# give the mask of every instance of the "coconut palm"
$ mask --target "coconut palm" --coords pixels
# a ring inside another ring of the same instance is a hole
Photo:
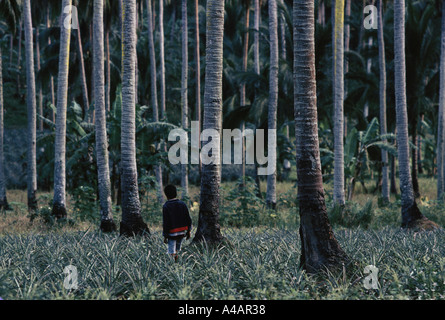
[[[198,133],[202,132],[201,131],[201,72],[200,67],[201,69],[200,58],[200,39],[199,16],[199,0],[195,0],[194,15],[195,36],[194,37],[195,42],[194,45],[195,72],[195,119],[198,123]],[[199,169],[201,173],[201,160],[199,157]],[[198,141],[200,141],[200,135],[198,135]]]
[[[165,84],[165,66],[164,43],[164,0],[160,0],[159,3],[159,49],[160,71],[160,118],[163,122],[166,118],[166,98],[165,93],[166,95]]]
[[[445,144],[445,80],[445,0],[442,3],[442,13],[441,36],[441,46],[440,69],[440,79],[439,102],[438,129],[437,150],[437,198],[440,199],[445,191],[445,185],[444,164],[445,160],[444,156]]]
[[[385,51],[383,17],[383,0],[378,0],[378,37],[379,59],[380,81],[380,91],[379,95],[380,99],[380,132],[381,136],[387,135],[386,110],[386,70]],[[382,198],[384,202],[389,202],[390,198],[389,182],[388,157],[388,152],[382,148],[381,152],[382,162]],[[382,142],[386,142],[386,138],[385,140]]]
[[[348,260],[346,255],[339,245],[334,235],[327,216],[324,195],[319,148],[317,113],[315,66],[314,15],[314,0],[293,0],[294,39],[294,98],[295,134],[297,141],[297,151],[298,199],[300,211],[300,235],[302,246],[300,265],[309,272],[316,272],[325,267],[329,268],[340,265]]]
[[[147,12],[148,40],[149,46],[150,68],[151,97],[152,106],[153,110],[153,121],[158,123],[159,119],[159,114],[157,97],[156,64],[155,50],[153,32],[153,24],[152,17],[153,17],[151,0],[146,0],[147,8]],[[157,198],[159,203],[163,203],[164,199],[163,192],[162,169],[161,164],[155,164],[155,171],[157,186]],[[163,115],[160,116],[163,117]]]
[[[183,129],[188,129],[188,34],[187,11],[187,0],[182,0],[182,31],[181,29],[182,37],[182,65],[181,88],[181,97],[182,119],[182,125]],[[181,177],[182,197],[187,199],[188,195],[188,168],[187,164],[181,164]]]
[[[66,217],[66,119],[67,107],[68,85],[69,59],[70,46],[71,28],[71,24],[66,24],[61,26],[60,31],[60,41],[59,68],[57,82],[57,112],[56,116],[55,149],[54,174],[54,195],[52,213],[56,218],[62,218]],[[72,5],[72,0],[63,0],[62,5],[62,21],[65,21],[69,13],[65,13],[63,9]]]
[[[278,30],[277,7],[276,0],[269,0],[269,21],[270,43],[270,65],[269,88],[269,97],[268,120],[268,129],[276,131],[273,137],[275,140],[275,146],[277,137],[276,133],[277,125],[277,115],[278,93],[278,61],[279,57],[278,40]],[[276,178],[277,180],[276,169],[273,173],[269,173],[267,177],[267,188],[266,199],[267,203],[270,208],[275,208],[276,204]],[[276,164],[277,156],[275,148],[269,156],[268,161],[272,162],[274,167],[276,168]],[[270,135],[273,132],[269,132]],[[269,143],[271,142],[269,138]]]
[[[344,113],[343,109],[344,105],[344,50],[344,0],[335,0],[335,17],[333,37],[334,59],[334,73],[333,77],[334,81],[334,188],[333,195],[335,203],[342,205],[345,203],[344,179],[344,147],[343,143],[344,131]]]
[[[25,0],[23,3],[25,39],[26,61],[27,94],[28,126],[28,144],[27,167],[28,204],[28,209],[33,210],[37,209],[37,201],[36,197],[37,187],[36,150],[36,92],[35,79],[34,60],[33,37],[30,0]]]
[[[395,82],[396,117],[399,170],[401,197],[402,228],[410,228],[420,226],[424,229],[438,226],[424,217],[418,208],[415,200],[412,181],[410,171],[410,165],[408,127],[408,121],[406,95],[406,75],[405,52],[405,0],[395,0],[394,5],[394,60]]]
[[[224,21],[224,1],[216,0],[208,0],[206,11],[207,20],[206,41],[206,58],[205,81],[204,104],[204,114],[203,129],[212,129],[217,131],[221,137],[222,101],[223,55]],[[199,217],[197,231],[195,235],[194,241],[200,241],[204,240],[210,243],[219,243],[223,238],[220,232],[219,217],[220,187],[221,152],[219,143],[215,143],[211,153],[216,156],[216,160],[212,163],[202,165],[201,184]]]
[[[3,137],[4,135],[4,107],[3,84],[3,75],[2,52],[0,45],[0,210],[5,209],[10,209],[7,199],[6,188],[5,172],[4,141]],[[20,10],[19,5],[16,0],[9,0],[7,1],[0,1],[0,18],[6,22],[6,26],[5,30],[0,28],[0,38],[3,38],[4,34],[8,28],[11,33],[15,33],[16,26],[19,19],[20,14]],[[11,35],[11,39],[13,39],[13,35]],[[11,58],[9,62],[12,62]]]
[[[110,232],[116,230],[116,226],[113,220],[112,212],[111,189],[109,168],[108,145],[107,138],[105,106],[104,48],[104,27],[103,23],[104,19],[104,4],[103,0],[94,0],[93,25],[94,61],[94,92],[96,146],[96,154],[98,174],[98,180],[100,207],[101,224],[100,227],[103,232]]]
[[[3,143],[4,141],[3,137],[4,129],[4,106],[3,93],[2,58],[2,52],[0,46],[0,210],[9,208],[6,192],[5,170],[4,151],[3,153],[4,147]]]
[[[135,76],[136,60],[136,0],[128,0],[123,2],[122,19],[122,103],[121,130],[121,178],[122,220],[120,224],[120,234],[128,236],[145,234],[150,232],[142,218],[138,189],[138,177],[136,159],[135,118],[136,96]]]

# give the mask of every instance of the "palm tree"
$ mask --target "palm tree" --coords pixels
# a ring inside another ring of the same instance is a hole
[[[438,128],[437,151],[437,198],[441,199],[445,190],[445,185],[444,164],[445,160],[444,156],[445,144],[445,0],[442,3],[442,14],[441,37],[441,46],[440,69],[440,79],[439,102]]]
[[[395,0],[394,7],[394,58],[395,80],[396,119],[397,133],[397,140],[399,167],[400,186],[402,207],[401,211],[402,215],[402,228],[420,227],[425,228],[435,228],[437,225],[424,217],[418,208],[415,200],[410,170],[409,142],[408,131],[408,121],[406,95],[406,76],[405,53],[405,0]]]
[[[153,112],[153,121],[158,123],[159,119],[159,114],[157,98],[156,67],[156,61],[154,41],[153,32],[153,24],[152,17],[153,17],[151,0],[146,0],[148,14],[147,15],[148,34],[149,52],[150,61],[151,97]],[[155,171],[157,186],[157,198],[159,203],[163,203],[164,199],[163,192],[162,169],[161,164],[155,164]]]
[[[277,112],[278,96],[278,61],[279,57],[278,42],[278,32],[277,5],[276,0],[269,0],[269,21],[270,43],[270,65],[269,88],[269,97],[268,120],[268,129],[272,129],[275,133],[273,137],[276,145]],[[276,178],[277,180],[276,170],[271,174],[269,173],[267,177],[267,189],[266,200],[269,207],[275,209],[276,205]],[[273,161],[273,167],[276,168],[276,161],[277,159],[276,148],[269,157],[269,161]],[[269,135],[273,132],[269,131]]]
[[[0,48],[0,210],[9,208],[6,192],[5,170],[4,153],[3,135],[4,131],[4,108],[3,91],[2,60],[2,56],[1,45]]]
[[[163,122],[166,118],[166,107],[165,72],[165,66],[164,43],[164,0],[160,0],[159,3],[159,41],[160,73],[160,118]]]
[[[71,24],[64,26],[63,22],[60,28],[60,41],[59,68],[57,82],[57,108],[56,121],[55,144],[54,179],[54,195],[52,213],[56,218],[62,218],[66,217],[66,120],[67,106],[68,84],[69,62],[70,43],[71,31]],[[62,4],[62,23],[69,14],[64,14],[64,8],[72,6],[72,0],[63,0]]]
[[[182,119],[182,126],[184,130],[188,128],[188,66],[188,35],[187,12],[187,0],[182,0],[182,65],[181,88],[181,97]],[[181,164],[181,177],[182,197],[187,199],[188,195],[188,168],[187,164]]]
[[[334,112],[334,188],[333,195],[335,203],[343,206],[345,202],[344,179],[344,147],[343,143],[344,129],[344,113],[343,109],[344,105],[344,69],[343,71],[344,62],[344,0],[335,0],[335,15],[333,47],[334,47]]]
[[[258,0],[254,0],[254,52],[254,70],[256,74],[260,74],[260,70],[259,51],[259,28],[261,11],[260,10],[260,1]]]
[[[250,0],[247,0],[246,8],[245,23],[244,39],[243,48],[243,72],[247,72],[248,57],[249,39],[249,34],[250,12]],[[242,144],[242,152],[241,177],[242,181],[241,182],[240,187],[244,187],[245,183],[245,143],[243,138],[241,142]],[[245,108],[246,102],[246,82],[242,82],[240,89],[240,106]],[[245,124],[243,120],[240,126],[241,132],[244,132]]]
[[[309,272],[316,272],[325,267],[334,267],[346,262],[348,258],[339,245],[334,235],[327,216],[322,177],[318,135],[315,66],[314,13],[314,0],[293,0],[294,39],[294,98],[295,132],[297,143],[298,198],[300,211],[300,235],[302,247],[300,266]]]
[[[105,103],[105,90],[104,67],[104,29],[103,20],[104,5],[103,0],[94,0],[93,25],[94,62],[94,93],[96,145],[96,154],[98,173],[98,180],[100,207],[101,222],[100,229],[105,232],[116,231],[116,226],[113,220],[112,212],[111,189],[109,167],[108,147],[106,126]]]
[[[36,154],[36,92],[35,79],[34,60],[33,37],[30,0],[25,0],[23,4],[24,6],[24,21],[26,60],[27,95],[28,125],[28,144],[27,167],[28,204],[28,209],[33,210],[37,209],[37,201],[36,197],[37,187],[37,177]]]
[[[121,130],[121,165],[122,219],[120,226],[120,234],[127,236],[139,235],[149,233],[148,227],[144,222],[141,215],[141,209],[138,190],[138,179],[136,159],[135,120],[136,92],[135,82],[136,54],[136,0],[127,0],[123,2],[122,19],[122,103]]]
[[[215,129],[221,136],[222,102],[223,55],[224,21],[224,1],[216,0],[208,0],[207,3],[206,58],[205,81],[204,104],[204,114],[203,129]],[[194,241],[200,241],[204,240],[210,243],[219,243],[223,238],[220,232],[219,218],[220,184],[221,152],[219,142],[212,148],[212,153],[216,155],[217,162],[202,165],[200,204],[199,217],[197,231],[195,235]]]
[[[195,40],[194,48],[195,52],[194,56],[195,60],[195,98],[196,102],[195,107],[195,120],[198,124],[198,141],[200,141],[201,123],[201,72],[200,67],[201,69],[200,58],[200,39],[199,16],[199,0],[195,0],[194,25],[195,23],[195,36],[194,40]],[[201,158],[199,158],[199,172],[201,172]]]
[[[84,107],[84,117],[86,121],[90,121],[89,116],[89,105],[88,90],[86,76],[85,66],[84,59],[82,42],[81,31],[80,25],[78,26],[75,32],[76,34],[76,46],[79,60],[78,61],[80,65],[80,75],[82,94],[83,101]],[[75,6],[78,6],[78,0],[75,0]],[[73,15],[73,18],[78,19],[78,17]],[[79,24],[78,20],[76,24]]]
[[[7,199],[6,189],[5,170],[4,143],[4,108],[3,85],[3,75],[2,52],[0,45],[0,210],[4,209],[9,210],[10,208]],[[19,18],[20,13],[19,4],[15,1],[0,1],[0,17],[5,21],[8,28],[11,33],[11,39],[13,39],[13,33],[15,33],[17,22]],[[2,37],[4,33],[4,30],[0,29],[0,36]],[[10,58],[10,64],[12,64],[12,55]]]
[[[383,26],[383,0],[378,0],[378,37],[379,59],[380,81],[380,131],[381,136],[385,136],[387,134],[386,111],[386,71],[385,52],[385,48]],[[388,152],[382,148],[381,152],[382,162],[382,198],[384,202],[389,202],[390,198],[389,182],[388,157]],[[383,142],[386,142],[386,139],[383,139]]]

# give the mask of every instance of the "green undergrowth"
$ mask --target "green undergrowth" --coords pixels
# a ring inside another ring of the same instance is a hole
[[[147,238],[122,238],[115,234],[104,234],[92,230],[63,233],[31,234],[23,235],[5,234],[0,237],[0,296],[4,299],[444,299],[445,284],[445,233],[441,231],[416,233],[396,228],[385,228],[378,231],[372,230],[336,228],[335,233],[341,245],[352,260],[356,261],[359,267],[347,277],[343,274],[325,274],[322,278],[309,275],[299,268],[300,248],[299,234],[296,230],[261,228],[226,228],[223,233],[228,242],[216,248],[205,245],[194,245],[188,240],[184,245],[177,264],[166,254],[166,245],[162,242],[161,229],[152,229],[152,235]],[[363,270],[368,264],[378,267],[378,289],[365,289],[363,282],[368,275]],[[78,275],[78,289],[67,290],[64,285],[67,275],[63,270],[69,265],[76,266]]]

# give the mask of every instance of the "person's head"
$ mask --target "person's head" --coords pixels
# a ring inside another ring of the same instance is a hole
[[[171,185],[167,185],[164,189],[164,192],[168,200],[176,198],[177,194],[177,190],[175,186],[170,184]]]

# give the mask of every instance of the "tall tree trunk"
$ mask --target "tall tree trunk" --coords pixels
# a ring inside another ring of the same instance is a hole
[[[248,57],[249,39],[250,14],[250,1],[251,0],[247,1],[246,10],[245,23],[244,28],[245,28],[244,32],[243,55],[243,72],[247,72]],[[245,175],[246,171],[245,160],[245,140],[243,139],[241,140],[242,146],[242,156],[241,173],[240,171],[241,178],[241,182],[240,187],[244,189],[245,183]],[[246,105],[246,84],[244,81],[240,86],[240,106],[243,107]],[[240,126],[241,133],[245,131],[245,124],[243,120]]]
[[[343,143],[344,123],[344,38],[344,0],[335,0],[335,10],[334,37],[333,41],[334,51],[334,117],[334,189],[333,194],[335,203],[343,206],[345,202],[344,179],[344,147]]]
[[[412,161],[411,168],[411,175],[413,187],[413,190],[415,198],[419,198],[420,197],[420,193],[418,179],[418,167],[417,163],[418,143],[418,132],[417,128],[418,124],[418,116],[416,113],[412,122],[412,136],[411,134],[412,142],[414,148],[411,149],[411,157]]]
[[[278,61],[279,57],[278,40],[278,30],[277,7],[276,0],[269,0],[269,17],[270,49],[270,65],[269,88],[268,124],[268,129],[274,131],[269,131],[269,135],[272,134],[276,146],[277,136],[276,132],[277,126],[278,89]],[[275,209],[276,205],[276,183],[277,175],[276,170],[277,152],[276,147],[268,157],[270,158],[267,160],[273,162],[272,167],[275,168],[273,173],[268,172],[267,181],[266,201],[269,208]]]
[[[6,188],[5,172],[4,145],[4,138],[3,140],[4,134],[4,110],[3,87],[3,78],[2,73],[3,75],[2,60],[2,52],[0,46],[0,210],[9,209],[9,206],[7,201]]]
[[[164,0],[160,0],[159,3],[159,44],[160,50],[159,48],[160,64],[160,121],[166,121],[166,99],[165,76],[165,59],[164,36]]]
[[[37,177],[36,154],[36,92],[35,81],[34,60],[33,37],[30,0],[24,0],[24,27],[25,35],[26,57],[27,98],[28,122],[28,144],[27,167],[28,202],[28,210],[37,210],[37,205],[36,193],[37,191]]]
[[[195,52],[194,56],[195,60],[195,98],[196,102],[195,107],[195,119],[198,123],[198,135],[199,147],[201,144],[200,140],[201,126],[201,72],[200,67],[201,69],[200,58],[200,39],[199,16],[199,0],[195,0],[195,13],[194,17],[195,31],[195,47],[194,45]],[[202,165],[201,162],[201,157],[199,157],[199,172],[201,176]]]
[[[38,113],[40,117],[39,116],[38,122],[39,126],[38,127],[41,132],[43,129],[43,96],[41,82],[42,81],[38,81],[37,85],[38,97]],[[41,67],[40,62],[40,41],[39,30],[39,26],[36,26],[35,31],[36,29],[36,62],[37,72],[40,72]]]
[[[104,32],[103,17],[104,7],[103,0],[94,0],[93,23],[94,65],[94,93],[96,144],[96,153],[98,173],[98,180],[101,220],[100,229],[105,232],[116,231],[116,226],[113,220],[112,210],[111,191],[108,150],[107,133],[106,127],[105,86],[104,53]]]
[[[89,106],[88,91],[86,77],[85,66],[84,61],[82,44],[81,39],[81,37],[80,24],[77,29],[76,40],[76,46],[79,60],[78,61],[80,65],[81,85],[83,102],[84,106],[84,119],[88,122],[90,121],[89,116]],[[93,55],[94,57],[95,53],[95,51]]]
[[[437,137],[437,198],[441,200],[445,191],[445,174],[444,170],[445,156],[445,1],[442,1],[442,14],[441,37],[441,45],[440,68],[440,78],[439,101],[438,129]]]
[[[186,130],[188,127],[188,35],[187,12],[187,0],[182,0],[182,65],[181,88],[181,97],[182,119],[182,128]],[[181,176],[182,198],[186,199],[188,196],[188,164],[181,164]]]
[[[221,137],[222,127],[222,89],[223,67],[223,48],[224,26],[224,1],[214,0],[207,0],[207,4],[206,57],[204,107],[204,115],[203,130],[212,129],[217,131]],[[220,192],[220,180],[221,154],[220,143],[215,143],[211,153],[216,156],[216,160],[212,163],[202,165],[200,204],[199,217],[197,231],[195,235],[194,241],[200,241],[204,240],[208,243],[219,243],[223,238],[220,231],[219,218]]]
[[[406,77],[405,54],[405,0],[395,0],[394,7],[394,58],[395,80],[396,114],[397,138],[401,200],[402,228],[408,228],[420,226],[424,228],[429,226],[424,221],[428,221],[430,227],[435,227],[433,223],[427,220],[422,214],[418,208],[415,200],[410,172],[409,140],[408,133],[408,122],[406,96]]]
[[[295,134],[297,141],[297,151],[298,197],[300,212],[300,235],[302,246],[300,265],[309,272],[313,273],[319,271],[324,267],[330,268],[338,266],[345,262],[349,259],[339,245],[334,235],[328,219],[324,196],[319,148],[317,116],[315,65],[314,14],[314,2],[310,0],[293,0],[294,40],[294,98]]]
[[[21,85],[20,75],[21,73],[21,66],[22,46],[22,35],[23,23],[24,17],[22,16],[19,23],[18,40],[18,48],[17,67],[17,94],[20,95]]]
[[[54,78],[51,74],[50,79],[50,95],[51,103],[54,107],[56,105],[55,96],[54,82]],[[46,26],[48,30],[51,26],[50,13],[50,8],[48,5],[46,13]],[[56,116],[54,110],[51,110],[51,119],[54,124],[56,120]],[[52,38],[48,37],[48,45],[52,44],[51,43],[51,39]]]
[[[120,234],[127,236],[140,235],[149,233],[148,227],[142,219],[138,188],[138,177],[136,159],[136,135],[135,112],[136,100],[135,73],[137,55],[136,52],[136,0],[127,0],[123,2],[122,15],[122,20],[123,24],[122,31],[122,106],[121,129],[121,181],[122,203],[122,220],[120,224]]]
[[[108,27],[105,33],[105,39],[106,61],[106,81],[105,102],[105,106],[107,111],[110,112],[111,110],[111,66],[110,45],[109,39],[110,31],[110,27]]]
[[[148,23],[148,31],[150,66],[151,97],[153,112],[153,121],[158,123],[159,119],[158,104],[157,99],[156,68],[156,62],[154,41],[153,34],[153,24],[152,19],[153,17],[151,4],[151,0],[146,0],[148,15],[147,13]],[[157,199],[159,203],[163,203],[164,199],[163,192],[162,169],[161,164],[155,164],[155,173],[157,185]]]
[[[380,135],[387,135],[386,110],[386,71],[385,48],[384,38],[383,11],[382,0],[378,0],[378,38],[379,60],[380,80],[380,84],[379,88],[380,92],[379,96],[380,98]],[[389,182],[388,159],[388,152],[382,148],[381,152],[382,164],[382,198],[384,202],[389,202],[390,198]],[[386,142],[386,139],[383,140]]]
[[[260,73],[259,49],[259,32],[260,16],[261,14],[259,0],[254,0],[254,69],[255,73],[259,75]]]
[[[64,8],[72,5],[72,0],[63,0],[62,5],[62,15],[60,31],[60,42],[59,65],[57,84],[57,108],[56,121],[55,144],[54,179],[54,195],[52,213],[56,218],[62,218],[66,217],[66,131],[67,100],[68,92],[69,55],[70,51],[71,24],[65,27],[62,23],[67,16],[63,11]]]

